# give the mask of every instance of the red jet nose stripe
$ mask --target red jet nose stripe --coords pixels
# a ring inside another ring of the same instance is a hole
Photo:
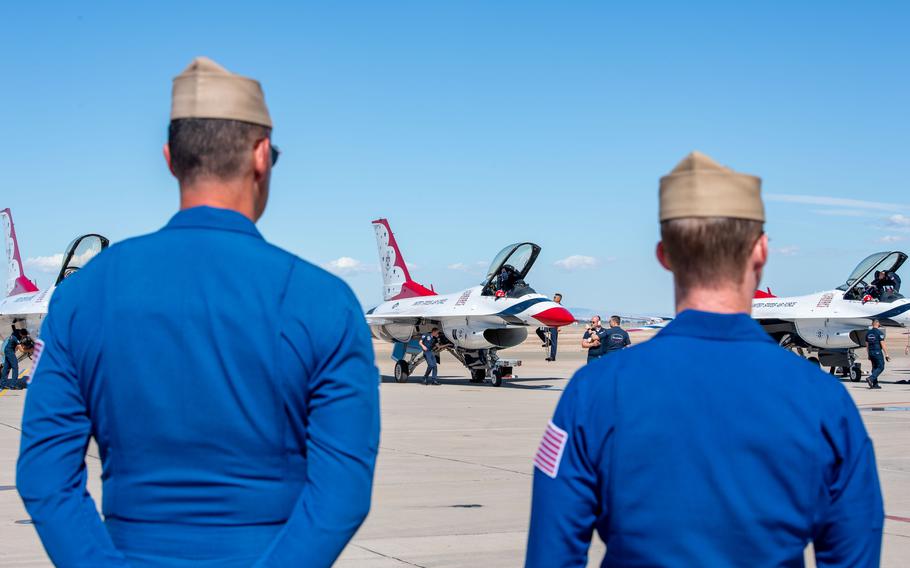
[[[574,318],[570,312],[566,309],[561,307],[553,307],[534,315],[533,317],[548,327],[558,327],[567,325],[574,322]]]

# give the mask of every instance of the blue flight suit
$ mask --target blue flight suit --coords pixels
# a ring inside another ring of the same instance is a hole
[[[588,348],[587,361],[589,363],[596,359],[597,359],[604,355],[606,343],[608,335],[607,329],[603,327],[586,330],[583,336],[583,340],[587,340],[596,334],[600,340],[600,344],[597,346]]]
[[[422,350],[427,366],[424,376],[425,381],[430,375],[433,381],[437,380],[438,373],[436,357],[433,349],[437,343],[437,339],[430,332],[421,336],[421,341],[426,348]]]
[[[59,286],[42,329],[43,351],[26,398],[16,484],[51,560],[58,566],[330,566],[368,513],[379,430],[378,377],[370,336],[357,300],[342,280],[266,242],[250,220],[233,211],[201,207],[178,212],[161,231],[112,246]],[[86,489],[85,455],[90,436],[96,438],[102,463],[102,521]]]
[[[872,389],[878,387],[878,378],[885,368],[885,360],[882,346],[882,342],[885,338],[885,334],[880,329],[874,328],[870,328],[867,332],[865,337],[868,351],[868,355],[873,367],[871,373],[867,378],[867,382]]]
[[[19,377],[18,360],[16,353],[16,349],[21,342],[16,333],[12,333],[3,343],[3,354],[2,375],[0,375],[0,388],[6,388],[15,384]],[[10,377],[10,372],[12,384],[8,381],[8,377]]]
[[[578,370],[562,396],[535,460],[532,510],[526,567],[585,567],[592,532],[596,529],[608,548],[602,566],[803,566],[803,549],[813,540],[818,567],[878,567],[884,513],[873,448],[854,402],[838,380],[779,347],[747,314],[727,315],[685,310],[652,340],[601,359]]]
[[[611,326],[611,327],[607,329],[607,338],[603,345],[603,351],[605,355],[621,350],[632,344],[628,333],[620,327]]]
[[[558,327],[539,327],[535,330],[537,335],[545,345],[549,345],[549,358],[551,361],[555,361],[556,357],[558,341]]]

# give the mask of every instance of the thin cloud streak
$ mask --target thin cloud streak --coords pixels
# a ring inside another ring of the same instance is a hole
[[[898,210],[910,210],[910,205],[881,202],[828,196],[819,196],[792,194],[781,194],[769,193],[764,196],[766,201],[775,202],[804,204],[843,208],[851,208],[891,212]]]

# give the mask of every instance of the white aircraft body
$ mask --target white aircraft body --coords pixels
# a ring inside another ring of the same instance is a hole
[[[0,337],[5,337],[10,333],[12,325],[29,330],[33,335],[37,336],[42,321],[47,313],[49,303],[55,289],[65,278],[77,271],[109,244],[108,238],[95,234],[83,235],[71,242],[63,256],[61,268],[54,285],[41,291],[25,274],[10,209],[0,210],[0,219],[3,225],[6,246],[7,266],[7,284],[5,297],[0,300]]]
[[[529,328],[562,326],[574,323],[574,318],[568,310],[530,288],[524,280],[542,248],[531,242],[515,243],[504,248],[494,259],[482,284],[453,294],[439,295],[412,280],[387,219],[373,221],[381,262],[385,302],[367,312],[366,317],[375,338],[397,344],[392,358],[396,360],[394,375],[398,382],[404,382],[423,360],[422,351],[414,344],[420,335],[438,326],[441,333],[443,348],[449,350],[471,373],[471,381],[480,383],[488,380],[495,386],[501,386],[503,378],[511,376],[513,366],[521,362],[498,358],[497,351],[521,344],[527,337]]]
[[[907,254],[899,251],[886,251],[870,255],[859,264],[844,284],[836,289],[797,297],[777,297],[769,292],[758,291],[753,301],[752,315],[781,346],[790,349],[820,365],[830,367],[832,374],[839,372],[854,381],[859,381],[862,376],[861,366],[856,361],[855,350],[866,347],[865,334],[873,319],[879,319],[884,330],[910,327],[910,300],[901,295],[899,287],[885,291],[878,299],[870,300],[868,292],[877,271],[896,272],[907,259]]]

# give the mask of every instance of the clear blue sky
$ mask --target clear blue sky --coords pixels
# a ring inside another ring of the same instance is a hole
[[[563,291],[568,305],[634,313],[668,313],[672,308],[670,279],[653,260],[658,178],[695,148],[738,170],[763,176],[774,252],[765,279],[776,293],[793,294],[837,286],[863,255],[891,247],[910,248],[910,91],[909,7],[906,2],[396,2],[160,2],[128,5],[117,2],[16,2],[2,8],[0,207],[12,207],[25,258],[58,254],[77,233],[97,231],[117,240],[157,229],[177,206],[177,190],[161,157],[169,109],[170,81],[197,55],[208,55],[232,70],[261,79],[276,127],[272,138],[285,151],[272,179],[273,198],[259,228],[269,240],[321,266],[346,256],[344,275],[366,307],[381,299],[371,219],[388,216],[416,279],[449,292],[478,282],[481,264],[509,242],[531,239],[544,247],[529,282],[544,293]],[[32,260],[30,274],[45,286],[52,276]],[[557,262],[576,255],[582,267],[569,271]]]

